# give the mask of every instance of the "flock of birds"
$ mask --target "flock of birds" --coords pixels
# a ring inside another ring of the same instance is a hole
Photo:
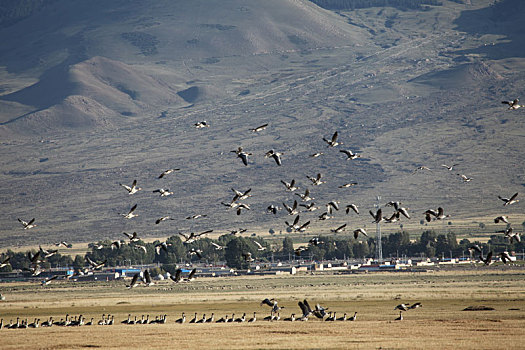
[[[294,193],[298,198],[291,204],[283,202],[281,207],[271,203],[267,208],[267,212],[275,215],[284,208],[287,215],[295,218],[283,221],[290,232],[304,232],[309,229],[313,220],[301,221],[301,215],[318,210],[322,206],[316,206],[309,188],[305,188],[303,193],[296,192],[300,188],[293,178],[290,182],[281,180],[286,192]],[[372,216],[372,223],[391,223],[399,221],[403,218],[412,219],[408,208],[398,201],[389,201],[385,206],[393,209],[393,213],[385,214],[382,207],[368,213]],[[251,210],[251,206],[243,201],[252,196],[251,188],[242,191],[232,188],[234,195],[230,202],[220,202],[229,209],[235,209],[237,216],[243,212]],[[42,272],[41,263],[59,251],[41,248],[36,254],[28,253],[30,265],[29,270],[33,276],[37,276]],[[189,256],[196,255],[199,259],[203,258],[202,251],[191,246],[193,242],[206,235],[213,232],[213,229],[198,233],[179,233]],[[111,249],[120,249],[122,245],[128,243],[135,249],[146,251],[146,247],[138,243],[141,239],[135,231],[131,234],[123,232],[128,240],[117,240],[111,243]],[[495,223],[504,223],[508,226],[500,232],[511,242],[515,241],[520,242],[520,233],[513,230],[507,216],[501,215],[494,219]],[[331,200],[324,204],[325,210],[318,216],[318,220],[328,220],[334,218],[334,214],[341,209],[339,200]],[[442,207],[428,209],[423,213],[425,221],[442,220],[450,217]],[[90,273],[103,267],[108,261],[94,262],[86,256],[87,268],[77,270],[70,278]],[[152,285],[150,273],[146,270],[134,276],[128,288],[134,288],[142,280],[145,285]],[[325,244],[319,237],[313,237],[307,244],[295,248],[295,255],[299,256],[313,246]],[[329,138],[322,138],[328,148],[332,149],[343,144],[337,131]],[[236,150],[232,150],[245,166],[249,165],[249,157],[254,154],[245,151],[240,145]],[[284,153],[271,149],[265,153],[265,158],[272,158],[278,167],[283,165],[282,157]],[[485,258],[479,247],[475,245],[470,248],[471,253],[479,253],[480,260],[488,265],[492,262],[493,252],[489,252]],[[131,185],[119,184],[130,196],[142,190],[135,179]],[[519,202],[517,191],[510,197],[497,196],[505,207]],[[306,176],[313,186],[319,187],[326,182],[322,174],[318,173],[314,176]],[[127,212],[118,214],[127,220],[137,217],[137,204],[133,204]],[[346,214],[360,215],[359,206],[355,203],[350,203],[345,206]],[[354,160],[362,157],[349,149],[341,149],[340,153],[344,154],[346,160]],[[28,221],[18,218],[24,230],[36,228],[35,217]],[[176,282],[194,280],[195,270],[186,278],[181,277],[180,268],[172,279]],[[164,240],[155,246],[156,255],[164,251],[168,252],[169,242]],[[159,188],[152,191],[162,197],[171,196],[174,192],[167,188]],[[355,239],[361,236],[369,237],[363,226],[351,230]],[[519,98],[512,101],[502,101],[511,110],[520,109]],[[179,168],[171,168],[161,172],[157,179],[162,179],[171,174],[180,170]],[[348,226],[346,223],[330,229],[332,233],[337,234],[347,230]],[[267,123],[249,130],[254,133],[265,131],[270,124]],[[243,259],[248,262],[255,261],[250,251],[242,252]],[[193,125],[198,129],[210,127],[209,122],[203,121]],[[413,174],[422,171],[432,171],[429,167],[422,165],[413,170]],[[163,216],[155,220],[155,224],[175,219],[169,216]],[[511,260],[507,252],[500,252],[500,258],[505,263]],[[464,183],[474,180],[465,174],[457,173]],[[460,164],[441,164],[446,170],[451,171]],[[185,218],[194,220],[208,216],[205,214],[196,214]],[[64,241],[55,244],[59,247],[72,248],[71,244]],[[356,186],[358,182],[349,182],[338,187],[345,188]],[[42,281],[45,286],[60,276],[54,276]],[[259,251],[266,250],[258,241],[252,240]],[[221,250],[227,247],[213,243],[215,250]],[[0,268],[9,264],[9,257],[1,262]],[[230,231],[233,235],[247,231],[244,229]],[[309,155],[314,158],[322,156],[323,151]],[[94,249],[102,249],[105,245],[96,243]]]
[[[279,306],[277,300],[266,298],[260,302],[261,307],[265,305],[270,307],[270,315],[257,319],[257,311],[254,311],[252,316],[248,318],[245,312],[238,317],[233,313],[216,319],[213,312],[207,317],[206,313],[199,317],[197,312],[192,318],[187,318],[185,312],[182,312],[181,317],[175,320],[176,324],[223,323],[253,323],[257,321],[287,321],[291,322],[298,321],[307,321],[313,317],[320,321],[332,322],[337,321],[357,321],[357,312],[354,312],[352,316],[345,312],[342,316],[338,317],[336,311],[327,311],[330,309],[322,306],[318,303],[312,308],[306,298],[298,302],[299,312],[292,312],[289,317],[281,317],[280,313],[285,307]],[[63,318],[56,320],[52,316],[48,319],[41,322],[41,318],[35,318],[33,322],[29,323],[27,319],[22,320],[18,316],[15,322],[12,320],[4,325],[4,320],[0,319],[0,329],[20,329],[59,326],[66,327],[102,325],[115,325],[114,315],[107,314],[103,314],[100,320],[96,321],[92,317],[88,322],[84,315],[72,316],[68,314]],[[127,318],[119,323],[129,325],[160,324],[165,324],[167,321],[167,314],[158,315],[153,319],[150,320],[150,315],[133,316],[129,313]],[[421,303],[418,302],[413,304],[399,304],[393,310],[400,310],[400,316],[394,320],[398,321],[403,320],[402,312],[404,312],[422,307]]]

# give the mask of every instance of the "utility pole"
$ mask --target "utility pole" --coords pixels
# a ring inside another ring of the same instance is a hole
[[[376,222],[376,233],[377,237],[376,242],[376,260],[380,263],[381,263],[383,259],[382,248],[381,235],[381,231],[380,222]],[[377,213],[378,208],[379,210],[380,204],[381,196],[377,196],[376,198],[377,202],[378,203],[374,205]]]

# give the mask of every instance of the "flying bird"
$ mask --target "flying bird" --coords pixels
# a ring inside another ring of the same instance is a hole
[[[461,177],[463,181],[464,182],[468,183],[469,182],[473,180],[474,179],[463,174],[458,174],[460,173],[456,174]]]
[[[233,188],[231,189],[235,194],[235,195],[232,201],[233,202],[235,202],[239,200],[243,200],[248,198],[252,196],[250,193],[251,192],[251,188],[250,188],[244,192],[239,191]]]
[[[92,270],[97,270],[103,267],[107,262],[107,260],[102,261],[104,262],[98,263],[90,259],[89,256],[84,257],[90,266]]]
[[[209,124],[204,120],[205,121],[201,121],[194,124],[194,125],[197,129],[209,127]]]
[[[131,186],[126,185],[121,183],[119,185],[126,189],[127,190],[129,195],[131,195],[137,192],[142,189],[139,187],[137,187],[137,180],[135,179],[132,184]]]
[[[447,170],[452,171],[455,166],[460,165],[457,163],[455,164],[454,164],[450,166],[449,166],[445,164],[441,164],[441,166],[446,168]]]
[[[519,200],[515,198],[518,196],[518,192],[517,192],[514,194],[509,198],[505,198],[498,195],[498,198],[504,202],[503,206],[506,206],[519,202]]]
[[[268,125],[268,123],[264,124],[255,128],[249,130],[252,132],[256,133],[262,131],[266,129]]]
[[[351,204],[346,206],[346,214],[349,214],[350,210],[352,210],[357,214],[359,215],[359,211],[357,205],[353,204]]]
[[[508,218],[508,216],[502,215],[503,216],[499,216],[494,219],[494,223],[499,223],[500,221],[505,223],[509,223]]]
[[[505,264],[508,262],[512,261],[512,260],[508,252],[506,251],[505,251],[501,253],[500,254],[501,261]]]
[[[519,103],[519,99],[517,98],[512,101],[502,101],[502,104],[506,104],[509,105],[508,111],[509,110],[515,110],[521,107],[524,107],[524,105],[520,105]]]
[[[169,196],[173,194],[173,192],[168,189],[167,189],[159,188],[161,189],[157,189],[151,192],[156,193],[160,193],[160,197],[164,197]]]
[[[354,235],[354,238],[357,239],[359,234],[361,234],[367,237],[368,237],[367,233],[366,232],[363,228],[359,228],[353,231]]]
[[[281,166],[282,162],[281,161],[281,157],[283,154],[284,153],[276,152],[272,149],[265,153],[265,158],[273,158],[278,166]]]
[[[134,214],[135,209],[136,211],[137,205],[136,203],[129,211],[127,214],[119,214],[122,216],[127,219],[130,219],[134,217],[138,216],[138,214]]]
[[[163,217],[162,217],[156,220],[155,223],[156,224],[160,224],[160,222],[168,220],[176,220],[174,219],[169,216],[165,216]]]
[[[289,206],[285,203],[284,202],[282,203],[284,207],[288,212],[289,215],[294,215],[298,214],[297,205],[298,205],[296,199],[292,207]]]
[[[331,232],[335,233],[339,233],[345,230],[347,225],[348,224],[344,224],[340,226],[335,229],[331,229]]]
[[[358,183],[356,182],[350,182],[352,183],[347,183],[340,186],[338,187],[341,188],[347,188],[352,187],[358,185]]]
[[[158,177],[159,179],[162,178],[167,175],[170,174],[175,171],[179,171],[181,169],[175,168],[171,168],[173,169],[168,169],[161,173],[159,177]]]
[[[328,147],[334,147],[338,145],[342,144],[342,142],[338,142],[337,140],[338,136],[338,132],[336,131],[333,135],[331,139],[329,140],[323,137],[323,139],[328,145]]]
[[[305,202],[315,199],[315,198],[310,197],[310,192],[308,188],[307,187],[304,194],[296,193],[297,197],[298,196]]]
[[[132,234],[126,233],[128,232],[123,232],[124,235],[129,238],[130,242],[138,242],[140,239],[137,234],[137,232],[133,232]]]
[[[317,177],[314,178],[314,177],[307,176],[307,178],[314,184],[312,185],[318,186],[326,182],[322,181],[321,182],[322,174],[318,172]]]
[[[380,207],[376,212],[377,213],[374,213],[370,210],[369,212],[371,216],[372,216],[374,220],[372,221],[375,223],[381,223],[379,222],[383,221],[382,210]]]
[[[184,239],[184,244],[188,244],[192,243],[199,238],[199,237],[207,234],[213,232],[213,230],[208,230],[200,233],[196,233],[192,232],[188,235],[186,235],[180,232],[179,233]]]
[[[292,192],[298,189],[299,188],[295,186],[295,181],[293,178],[290,183],[286,182],[282,180],[281,181],[285,186],[287,190],[288,191]]]
[[[248,164],[248,156],[252,155],[252,153],[250,153],[244,152],[242,147],[238,147],[238,149],[236,150],[231,151],[231,152],[236,153],[237,157],[239,157],[242,161],[245,166],[249,165]]]
[[[25,221],[19,218],[18,217],[18,221],[24,226],[24,229],[28,229],[32,228],[36,226],[36,224],[34,224],[35,218],[32,219],[28,222]]]
[[[273,205],[268,206],[267,208],[267,212],[271,213],[275,215],[276,215],[278,210],[279,210],[281,209],[277,206],[272,204]]]
[[[411,173],[414,174],[419,171],[428,170],[426,171],[431,171],[431,169],[426,166],[420,166],[418,167]]]
[[[349,160],[353,160],[357,158],[360,158],[361,156],[352,152],[351,150],[340,150],[340,152],[345,154],[348,157],[345,159]]]

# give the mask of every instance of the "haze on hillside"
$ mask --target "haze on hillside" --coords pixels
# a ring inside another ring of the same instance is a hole
[[[415,213],[414,224],[426,209],[445,206],[454,220],[481,221],[502,211],[497,195],[510,195],[523,189],[524,109],[509,112],[501,101],[521,97],[525,79],[524,4],[519,0],[439,1],[439,5],[422,5],[415,8],[395,7],[332,8],[329,1],[286,0],[244,1],[110,1],[56,0],[35,2],[33,7],[8,0],[0,11],[0,87],[1,185],[4,213],[0,218],[0,246],[35,242],[50,243],[60,239],[80,241],[117,237],[130,228],[150,237],[168,236],[180,231],[213,229],[224,233],[243,226],[256,233],[285,230],[283,210],[275,217],[264,210],[270,204],[292,203],[295,196],[285,191],[280,181],[296,178],[302,190],[312,185],[306,177],[322,172],[327,183],[311,191],[319,205],[336,199],[343,203],[358,202],[366,213],[381,195],[381,201],[401,200]],[[252,188],[251,211],[239,215],[219,204],[232,198],[231,187],[242,190]],[[338,150],[328,150],[322,138],[329,138],[337,130],[344,147],[363,155],[358,161],[346,161]],[[38,233],[20,230],[18,219],[36,217]],[[144,190],[130,198],[118,183],[131,184],[135,178]],[[130,223],[118,216],[137,202],[140,216]],[[475,179],[469,184],[440,165],[458,163],[457,170]],[[253,154],[247,167],[231,151],[241,146]],[[284,153],[281,167],[263,156],[270,148]],[[341,222],[315,222],[311,232],[324,232],[347,219],[340,217]],[[163,214],[178,218],[172,225],[152,225]],[[159,198],[151,191],[163,187],[175,192],[171,197]],[[173,167],[182,169],[163,180],[156,179],[160,172]],[[352,218],[351,226],[371,225],[369,217]],[[412,173],[421,164],[433,169],[432,174]],[[205,220],[184,220],[188,215],[207,213]],[[251,133],[250,129],[266,123],[270,126],[260,133]],[[211,127],[196,130],[194,124],[205,119]],[[359,185],[342,190],[338,187],[353,180]],[[519,206],[506,210],[508,214],[521,215]],[[326,152],[323,157],[309,158],[314,152]]]

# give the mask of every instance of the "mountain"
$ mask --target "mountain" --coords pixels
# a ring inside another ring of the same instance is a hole
[[[299,197],[285,190],[281,182],[296,179],[301,192],[309,188],[320,210],[301,213],[301,221],[313,221],[306,234],[326,233],[338,224],[373,228],[367,213],[379,201],[402,200],[414,218],[400,223],[413,234],[428,228],[466,231],[496,214],[508,214],[517,224],[525,219],[519,206],[503,207],[496,195],[509,196],[523,187],[523,109],[509,111],[500,101],[520,97],[525,76],[525,62],[520,31],[524,7],[514,0],[465,2],[448,0],[414,9],[385,6],[331,11],[306,0],[145,1],[55,0],[22,10],[19,16],[0,17],[0,130],[2,153],[0,158],[3,207],[7,214],[0,218],[0,246],[40,243],[47,244],[62,239],[81,241],[121,237],[121,231],[135,230],[145,237],[163,237],[182,231],[212,230],[219,235],[244,226],[256,234],[285,231],[286,212],[282,210],[275,216],[264,211],[268,205],[292,204]],[[335,199],[342,205],[356,202],[363,213],[356,218],[337,212],[333,220],[317,220],[326,203]],[[250,208],[240,214],[220,204],[234,198],[232,188],[244,191],[251,189]],[[436,223],[420,224],[424,210],[441,206],[452,215],[446,228]],[[36,228],[24,231],[15,219],[35,217]],[[263,156],[270,148],[282,153],[282,166]],[[142,190],[131,196],[118,184],[131,184],[135,178]],[[119,216],[136,203],[138,217],[128,221]],[[330,149],[322,138],[330,139],[336,130],[342,145]],[[246,167],[233,151],[240,147],[251,154]],[[361,155],[357,160],[347,160],[341,149],[349,149]],[[168,187],[174,195],[161,198],[151,191]],[[308,178],[320,173],[326,183],[316,187]],[[156,218],[170,214],[176,221],[154,225]],[[160,172],[170,168],[182,169],[159,180]],[[384,233],[401,229],[398,224],[384,224]],[[208,216],[198,220],[184,219],[200,212]],[[193,124],[205,120],[210,127],[198,129]],[[451,173],[440,165],[459,163]],[[256,133],[249,130],[267,123],[267,129]],[[357,181],[357,186],[340,189],[339,185]],[[512,16],[500,16],[510,8],[516,9]],[[465,184],[458,173],[474,178]],[[414,170],[423,165],[432,169],[428,172]],[[316,152],[325,153],[320,158],[309,157]]]

